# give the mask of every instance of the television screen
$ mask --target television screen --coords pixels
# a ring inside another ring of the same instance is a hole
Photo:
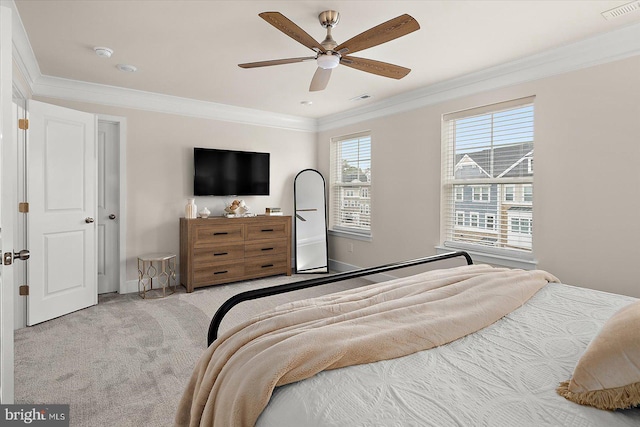
[[[269,195],[270,183],[270,153],[265,153],[199,148],[194,148],[194,196],[236,196]]]

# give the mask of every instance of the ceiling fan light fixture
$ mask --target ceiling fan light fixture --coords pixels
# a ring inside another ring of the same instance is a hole
[[[317,61],[318,66],[323,69],[332,69],[338,66],[340,61],[340,57],[336,55],[330,54],[325,54],[318,56]]]

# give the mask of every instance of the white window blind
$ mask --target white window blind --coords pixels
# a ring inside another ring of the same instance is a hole
[[[444,115],[442,126],[442,143],[443,151],[442,174],[443,195],[441,208],[443,241],[445,246],[469,249],[488,253],[525,255],[532,252],[533,220],[532,216],[533,200],[534,96]]]
[[[334,231],[352,233],[363,236],[371,236],[371,202],[372,198],[371,177],[371,138],[370,131],[358,134],[332,138],[331,142],[330,159],[331,174],[330,179],[330,197],[329,228]]]

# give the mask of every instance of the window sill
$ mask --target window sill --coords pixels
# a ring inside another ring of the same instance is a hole
[[[437,255],[458,250],[466,251],[471,257],[474,263],[485,263],[493,265],[511,268],[516,268],[526,270],[533,270],[537,268],[537,261],[532,258],[528,259],[523,257],[511,256],[489,253],[463,247],[439,245],[435,247]]]
[[[328,230],[328,235],[338,237],[351,239],[365,241],[372,241],[372,236],[368,235],[350,232],[339,230]]]

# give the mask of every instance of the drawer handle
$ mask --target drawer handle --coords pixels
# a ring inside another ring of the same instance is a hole
[[[260,250],[265,251],[270,251],[275,249],[272,247],[268,248],[263,248]]]
[[[214,272],[214,275],[216,275],[228,273],[228,270],[223,270],[225,271]]]
[[[227,232],[214,232],[213,234],[214,236],[221,235],[226,235],[229,233]]]
[[[265,265],[262,265],[261,268],[267,268],[274,267],[274,264],[269,264]]]
[[[214,256],[217,256],[228,255],[228,252],[222,252],[218,253],[214,253]]]
[[[265,232],[272,232],[275,230],[273,229],[263,229],[260,231]]]

